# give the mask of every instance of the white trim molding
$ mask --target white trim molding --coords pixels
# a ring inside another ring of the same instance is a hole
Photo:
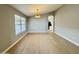
[[[27,32],[30,33],[48,33],[48,31],[46,32]]]
[[[6,49],[1,53],[4,54],[8,51],[14,46],[25,36],[27,36],[25,35],[29,33],[26,33],[18,39],[16,40],[18,41],[16,41]]]
[[[68,38],[62,35],[55,32],[54,33],[65,39],[79,47],[79,44]]]

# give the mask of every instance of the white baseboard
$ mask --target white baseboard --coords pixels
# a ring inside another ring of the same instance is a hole
[[[79,44],[66,37],[62,35],[55,32],[55,34],[56,34],[65,39],[79,47]]]
[[[4,54],[8,51],[15,45],[28,33],[26,33],[18,39],[16,40],[18,41],[16,41],[6,49],[1,53]]]
[[[47,32],[27,32],[30,33],[49,33]]]

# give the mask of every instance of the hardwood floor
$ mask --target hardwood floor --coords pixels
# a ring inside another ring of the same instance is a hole
[[[69,53],[73,54],[72,53],[74,54],[75,53],[79,53],[79,47],[62,38],[57,35],[53,33],[44,33],[46,34],[42,33],[38,33],[36,34],[33,33],[29,34],[25,37],[17,44],[15,45],[17,46],[15,46],[6,53],[17,54],[65,54],[63,53],[67,54],[71,54]]]

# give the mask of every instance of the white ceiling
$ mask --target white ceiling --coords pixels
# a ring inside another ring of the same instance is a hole
[[[33,16],[35,14],[35,10],[38,9],[40,10],[40,14],[42,14],[46,13],[51,12],[62,6],[62,4],[11,4],[11,6],[15,8],[26,15],[27,16]]]

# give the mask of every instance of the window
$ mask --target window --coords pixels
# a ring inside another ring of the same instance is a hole
[[[16,15],[15,16],[15,27],[16,35],[21,33],[26,30],[26,19],[23,17]]]

